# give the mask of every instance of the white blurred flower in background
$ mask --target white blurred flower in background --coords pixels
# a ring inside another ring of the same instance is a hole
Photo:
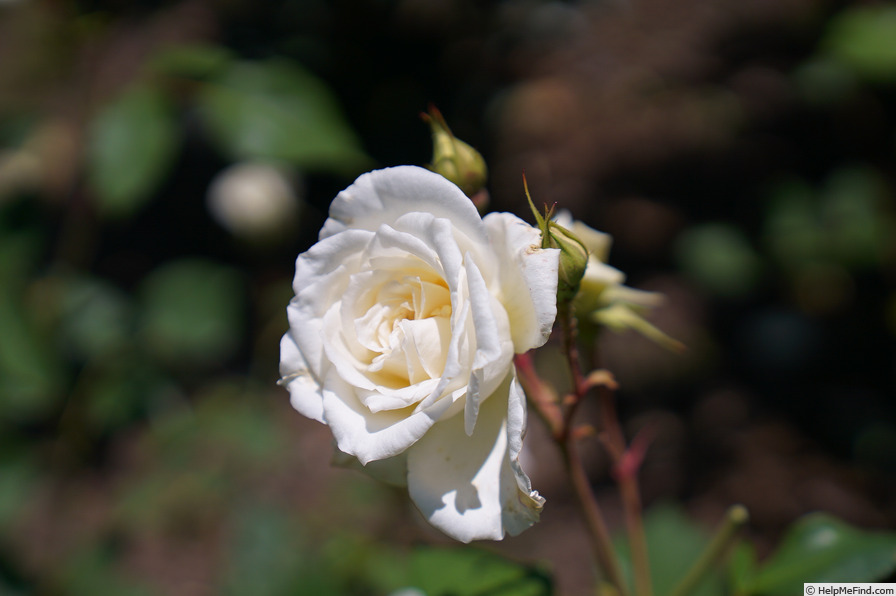
[[[282,235],[296,224],[301,208],[301,200],[299,194],[300,182],[295,174],[290,175],[282,168],[272,164],[259,162],[241,162],[233,165],[219,172],[209,186],[207,197],[207,207],[215,221],[236,236],[250,240],[268,239]]]

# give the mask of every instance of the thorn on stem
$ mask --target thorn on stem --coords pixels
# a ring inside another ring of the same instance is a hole
[[[647,426],[636,434],[629,447],[623,451],[617,461],[613,471],[614,476],[617,480],[635,477],[643,463],[646,453],[655,436],[655,432],[652,426]]]
[[[572,440],[579,440],[590,437],[597,436],[597,431],[593,425],[589,424],[582,424],[575,427],[572,432]]]
[[[605,369],[598,369],[590,373],[586,379],[586,389],[602,386],[612,391],[616,391],[619,385],[618,384],[611,372]]]

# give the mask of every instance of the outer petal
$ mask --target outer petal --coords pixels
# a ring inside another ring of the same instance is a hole
[[[320,385],[309,370],[305,359],[299,350],[291,332],[287,332],[281,339],[281,359],[280,366],[281,382],[289,391],[291,405],[302,414],[319,422],[324,422],[323,405]]]
[[[297,294],[286,309],[291,330],[281,339],[281,361],[280,366],[281,382],[290,391],[290,401],[294,408],[307,417],[324,422],[321,382],[327,366],[324,356],[321,338],[321,316],[336,297],[341,294],[349,276],[348,271],[355,267],[359,253],[368,243],[372,234],[361,231],[353,231],[336,238],[318,243],[297,258],[296,275],[293,284]]]
[[[506,213],[492,213],[484,219],[491,243],[500,261],[498,291],[510,319],[511,333],[515,352],[521,353],[542,345],[547,341],[556,317],[556,299],[559,263],[559,249],[540,249],[540,231],[512,214]]]
[[[517,535],[538,521],[540,511],[544,503],[544,498],[532,489],[531,482],[529,478],[522,469],[519,462],[519,457],[522,450],[522,439],[525,434],[527,417],[526,406],[526,396],[517,378],[514,369],[514,374],[512,379],[508,396],[508,413],[507,422],[508,444],[508,460],[519,491],[519,499],[508,503],[504,517],[505,527],[509,534]]]
[[[473,433],[481,403],[497,389],[511,366],[512,346],[508,340],[509,324],[501,306],[493,307],[493,300],[477,267],[472,261],[471,256],[467,254],[465,261],[472,318],[471,322],[476,338],[476,349],[465,402],[465,431],[469,436]]]
[[[392,225],[402,214],[415,211],[429,213],[436,217],[448,219],[461,231],[475,241],[485,242],[486,236],[480,216],[472,203],[457,186],[438,174],[417,166],[400,166],[369,172],[360,176],[351,186],[339,193],[330,206],[329,217],[320,233],[321,240],[349,228],[374,231],[384,224]]]
[[[344,293],[351,275],[357,268],[360,254],[370,241],[374,234],[361,231],[353,231],[316,244],[309,250],[298,257],[293,285],[296,295],[287,308],[291,334],[309,369],[319,380],[322,376],[325,363],[321,338],[322,316]]]
[[[521,472],[517,459],[520,443],[521,421],[525,419],[524,407],[520,413],[520,393],[512,374],[508,376],[500,388],[488,399],[483,402],[473,436],[465,435],[462,415],[437,422],[408,452],[408,484],[410,497],[430,523],[455,539],[465,542],[480,539],[501,539],[506,532],[517,534],[537,521],[544,500],[529,489],[529,479]],[[512,404],[513,410],[508,419],[508,407]]]

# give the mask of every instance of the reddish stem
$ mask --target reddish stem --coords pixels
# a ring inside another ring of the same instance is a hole
[[[603,428],[603,442],[614,462],[614,476],[618,485],[624,512],[626,528],[629,539],[634,574],[635,592],[638,596],[651,596],[652,592],[646,536],[643,524],[642,505],[637,475],[646,450],[648,437],[642,434],[631,447],[627,447],[625,437],[616,411],[614,397],[611,387],[606,384],[600,384],[598,390]]]
[[[576,321],[572,314],[569,303],[559,307],[558,317],[563,327],[564,350],[572,378],[573,392],[569,397],[569,403],[563,415],[559,435],[555,435],[561,448],[575,493],[589,529],[596,559],[606,578],[615,588],[620,595],[627,594],[626,584],[623,578],[608,529],[579,454],[572,421],[576,411],[591,386],[589,382],[582,373],[579,353],[576,340]]]

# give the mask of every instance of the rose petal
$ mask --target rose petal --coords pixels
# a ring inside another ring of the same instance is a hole
[[[512,360],[512,344],[501,340],[509,336],[509,326],[504,309],[499,305],[493,305],[493,298],[489,291],[469,252],[465,257],[468,292],[471,306],[472,324],[476,340],[476,350],[474,355],[466,400],[464,421],[466,434],[471,435],[474,430],[481,402],[493,392],[503,380]]]
[[[381,387],[371,390],[355,389],[355,393],[360,401],[373,413],[404,408],[418,404],[421,400],[426,399],[436,391],[439,383],[439,378],[427,380],[414,385],[395,389]]]
[[[508,461],[518,488],[517,500],[509,500],[505,502],[505,508],[503,520],[508,533],[513,536],[517,535],[538,521],[540,512],[546,500],[532,489],[531,481],[522,469],[519,462],[519,457],[522,450],[522,439],[525,434],[527,417],[526,404],[526,396],[514,372],[508,396],[508,415],[507,419],[508,437]]]
[[[472,436],[465,435],[463,416],[456,416],[439,422],[408,450],[408,484],[410,497],[430,523],[455,539],[465,542],[480,539],[501,539],[506,532],[517,534],[537,521],[544,500],[529,489],[529,480],[521,470],[517,460],[521,428],[520,391],[511,374],[496,392],[482,403],[476,428]],[[514,410],[508,420],[508,407],[512,401]]]
[[[291,405],[298,411],[305,416],[323,423],[323,404],[319,384],[310,370],[295,341],[290,331],[281,338],[281,359],[280,366],[281,382],[289,391]]]
[[[356,457],[362,464],[395,456],[403,452],[421,438],[449,409],[454,404],[450,396],[438,400],[426,409],[415,411],[411,408],[373,412],[361,402],[354,392],[354,388],[343,381],[333,369],[323,383],[323,399],[324,419],[331,428],[340,450]]]
[[[457,186],[438,174],[417,166],[400,166],[375,171],[364,174],[345,190],[339,193],[330,206],[329,217],[320,233],[321,240],[347,229],[361,229],[374,231],[384,224],[392,225],[400,216],[410,212],[421,212],[447,219],[475,241],[485,242],[486,234],[479,214],[472,203]]]
[[[556,316],[556,299],[559,263],[559,249],[540,249],[540,231],[512,214],[506,213],[492,213],[484,219],[491,243],[500,262],[498,292],[509,317],[514,349],[518,354],[543,345],[550,335]]]
[[[296,273],[293,284],[296,294],[287,308],[291,334],[309,369],[319,379],[323,376],[326,363],[321,338],[322,316],[345,292],[352,272],[358,268],[361,253],[374,235],[364,231],[352,231],[316,244],[309,250],[298,257],[296,265]]]
[[[405,332],[405,349],[409,378],[432,379],[440,378],[444,369],[451,335],[450,320],[446,317],[431,317],[422,319],[402,321],[401,326]]]

